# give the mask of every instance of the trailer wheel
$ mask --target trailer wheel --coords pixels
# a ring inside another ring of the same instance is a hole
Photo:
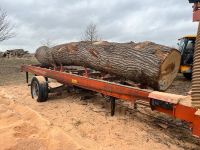
[[[47,100],[48,96],[48,84],[43,76],[36,76],[32,78],[31,85],[31,92],[32,98],[37,100],[37,102],[45,102]]]

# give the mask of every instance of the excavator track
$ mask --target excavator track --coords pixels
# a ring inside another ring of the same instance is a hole
[[[196,108],[199,108],[200,110],[200,23],[199,23],[197,35],[196,40],[195,46],[194,57],[193,66],[192,83],[192,106]]]

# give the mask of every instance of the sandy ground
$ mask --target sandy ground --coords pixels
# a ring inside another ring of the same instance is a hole
[[[173,121],[173,119],[160,114],[150,113],[151,111],[147,108],[141,107],[136,110],[129,109],[119,102],[116,109],[116,114],[113,118],[110,115],[109,103],[105,101],[102,97],[97,96],[88,100],[80,100],[83,95],[82,94],[68,93],[66,91],[60,96],[51,95],[48,101],[43,103],[38,103],[30,97],[30,88],[25,84],[21,84],[17,85],[0,86],[0,149],[5,150],[5,149],[9,150],[22,149],[26,150],[41,149],[71,150],[75,149],[110,150],[118,149],[131,150],[137,149],[146,150],[163,150],[170,149],[174,150],[185,149],[200,149],[200,141],[197,139],[192,137],[190,131],[182,127],[182,123],[179,121]],[[158,121],[164,119],[165,123]],[[151,116],[157,116],[155,118]]]
[[[27,149],[33,150],[46,149],[64,149],[67,147],[70,149],[74,150],[82,148],[73,140],[73,139],[66,134],[59,128],[52,126],[50,122],[42,117],[37,112],[33,110],[28,107],[17,104],[11,100],[1,96],[0,107],[0,143],[1,147],[0,149],[18,150]]]

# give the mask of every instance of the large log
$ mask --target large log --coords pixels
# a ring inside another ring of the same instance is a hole
[[[169,87],[176,76],[179,68],[180,62],[180,53],[176,49],[161,45],[150,42],[134,43],[133,42],[127,43],[110,43],[105,41],[103,42],[96,42],[92,44],[88,42],[75,42],[66,44],[58,45],[54,47],[50,48],[43,46],[37,49],[35,55],[39,62],[45,65],[75,65],[88,67],[97,70],[113,74],[133,81],[139,83],[150,86],[156,90],[164,91]]]

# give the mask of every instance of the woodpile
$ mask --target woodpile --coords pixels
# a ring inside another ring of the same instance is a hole
[[[0,57],[8,57],[6,58],[15,57],[23,57],[25,55],[29,54],[28,51],[26,51],[22,49],[15,49],[11,50],[7,50],[4,52],[0,52]]]
[[[89,42],[74,42],[55,46],[51,48],[44,46],[41,47],[36,50],[35,56],[39,62],[43,65],[47,66],[62,65],[74,65],[83,66],[107,73],[113,74],[118,76],[144,85],[149,86],[156,90],[164,91],[169,87],[176,76],[179,68],[181,55],[179,51],[173,48],[161,45],[151,42],[146,42],[136,43],[132,42],[128,43],[117,43],[104,41],[102,42],[96,42],[92,44]]]

